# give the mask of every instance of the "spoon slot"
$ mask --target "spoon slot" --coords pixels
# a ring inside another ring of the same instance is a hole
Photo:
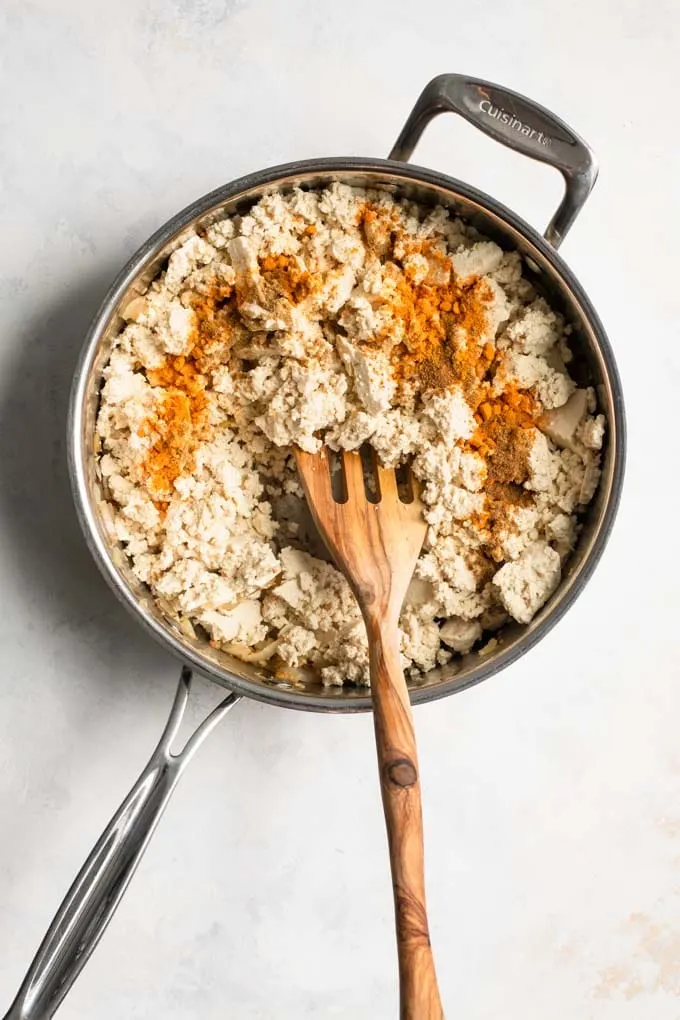
[[[334,501],[339,504],[345,504],[348,499],[348,492],[343,457],[340,452],[328,449],[328,466],[330,477],[331,490]]]
[[[364,490],[367,501],[373,504],[379,503],[381,499],[381,493],[377,457],[374,450],[367,444],[363,444],[358,452],[360,456],[364,482]]]
[[[404,463],[399,465],[395,470],[398,496],[400,501],[405,504],[412,504],[415,498],[415,494],[412,473],[408,464]]]

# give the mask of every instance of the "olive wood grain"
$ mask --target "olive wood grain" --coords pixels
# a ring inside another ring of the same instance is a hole
[[[317,455],[295,450],[297,464],[310,508],[321,534],[339,569],[345,574],[360,605],[368,633],[370,671],[378,762],[392,873],[399,967],[401,1020],[442,1020],[443,1016],[429,936],[425,894],[422,814],[417,752],[410,702],[399,654],[398,620],[401,608],[427,530],[418,498],[407,504],[400,500],[394,471],[377,468],[375,474],[379,487],[379,502],[369,502],[365,494],[364,472],[359,453],[344,453],[342,458],[347,498],[343,504],[335,501],[332,490],[328,453],[324,447]]]

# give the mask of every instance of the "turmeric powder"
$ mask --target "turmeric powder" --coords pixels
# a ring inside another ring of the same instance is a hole
[[[369,247],[380,246],[382,256],[388,257],[393,287],[383,307],[392,320],[397,319],[404,324],[404,341],[392,350],[393,371],[397,381],[414,381],[420,390],[446,388],[455,383],[462,384],[465,391],[478,388],[479,379],[486,371],[495,349],[493,344],[478,345],[487,328],[486,306],[493,298],[487,283],[476,277],[460,280],[456,277],[450,258],[429,238],[419,239],[401,229],[395,211],[367,202],[360,213],[360,221]],[[413,254],[427,259],[429,269],[424,279],[417,283],[411,270],[403,262]],[[379,343],[385,336],[379,334],[375,339]],[[486,366],[480,374],[481,364]]]
[[[393,352],[393,366],[396,379],[417,381],[422,389],[445,389],[454,382],[461,382],[466,390],[474,378],[478,380],[477,369],[485,349],[476,350],[477,344],[486,327],[485,305],[491,299],[487,283],[478,279],[461,283],[453,280],[445,284],[414,283],[405,273],[397,281],[395,299],[389,304],[392,315],[404,323],[405,339]],[[467,342],[460,345],[461,332]]]
[[[311,274],[300,267],[296,258],[290,255],[281,254],[277,255],[269,255],[259,259],[259,265],[265,281],[273,285],[280,294],[294,304],[298,304],[309,296],[314,286],[314,280]]]
[[[394,212],[387,213],[379,206],[367,204],[360,219],[367,239],[381,236],[383,248],[388,237],[392,262],[397,274],[394,297],[388,301],[389,312],[404,323],[404,342],[392,350],[394,376],[397,380],[414,382],[421,391],[444,389],[459,385],[474,413],[477,429],[463,447],[480,455],[486,462],[485,508],[476,523],[492,532],[511,526],[510,508],[521,504],[525,494],[521,486],[527,480],[531,438],[530,429],[535,426],[541,411],[537,401],[527,392],[520,391],[514,384],[508,384],[499,395],[493,395],[493,382],[503,360],[503,354],[490,339],[484,339],[488,329],[487,308],[493,297],[489,285],[478,277],[457,278],[450,259],[428,239],[419,240],[401,230]],[[423,255],[431,269],[422,282],[416,283],[394,254],[397,247],[407,255]]]
[[[140,435],[154,434],[154,440],[143,465],[148,477],[149,488],[162,511],[172,494],[175,480],[192,469],[195,450],[201,440],[207,424],[208,400],[206,394],[207,372],[223,359],[224,350],[230,347],[233,332],[230,318],[235,314],[232,287],[215,283],[206,294],[194,293],[190,302],[195,314],[195,325],[192,335],[190,352],[186,355],[168,356],[161,366],[147,371],[148,382],[154,387],[162,391],[154,414],[145,420],[140,429]]]

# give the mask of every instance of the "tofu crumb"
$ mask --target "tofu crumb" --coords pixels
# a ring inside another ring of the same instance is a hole
[[[559,554],[545,542],[536,542],[527,548],[517,560],[505,564],[494,576],[493,583],[498,592],[501,603],[514,619],[521,623],[529,623],[535,614],[557,587],[561,574],[561,563]]]

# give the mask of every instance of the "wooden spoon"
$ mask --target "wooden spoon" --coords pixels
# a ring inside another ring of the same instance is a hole
[[[409,504],[400,500],[395,472],[378,467],[373,458],[373,479],[377,489],[370,502],[366,492],[363,463],[358,453],[342,454],[346,502],[335,501],[331,479],[331,461],[324,447],[317,455],[295,449],[297,465],[311,511],[335,563],[348,579],[362,611],[368,635],[371,685],[381,789],[388,837],[394,896],[400,983],[400,1020],[442,1020],[443,1015],[429,935],[424,884],[424,855],[421,801],[416,744],[408,692],[400,662],[398,624],[401,608],[427,529],[411,479],[412,500]]]

